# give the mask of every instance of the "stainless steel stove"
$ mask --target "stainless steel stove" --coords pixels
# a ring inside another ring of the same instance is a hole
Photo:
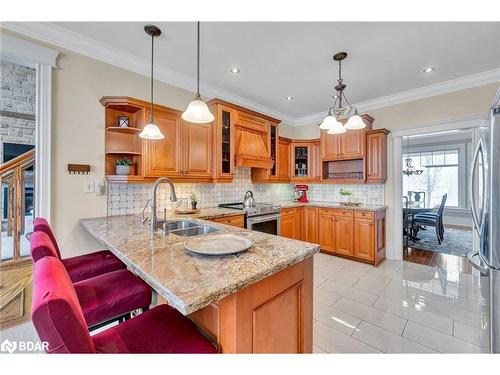
[[[224,204],[219,204],[219,207],[233,209],[243,211],[245,214],[245,227],[248,229],[276,235],[280,235],[280,215],[281,207],[278,205],[258,203],[253,207],[250,208],[244,207],[243,203],[228,203]]]

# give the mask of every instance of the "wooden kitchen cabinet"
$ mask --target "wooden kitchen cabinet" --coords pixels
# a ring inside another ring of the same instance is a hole
[[[278,180],[281,182],[290,182],[291,176],[291,169],[290,165],[291,155],[291,140],[287,138],[279,137],[278,146]]]
[[[165,138],[161,140],[143,140],[143,168],[145,177],[180,177],[182,173],[181,152],[181,129],[183,120],[181,118],[178,111],[163,109],[154,109],[154,119],[156,124]],[[145,118],[149,119],[150,113],[150,109],[145,109]]]
[[[213,146],[212,150],[213,158],[213,182],[230,182],[233,180],[234,166],[234,158],[235,146],[234,142],[235,136],[234,122],[236,115],[235,110],[222,104],[215,103],[208,106],[215,118],[213,125]]]
[[[301,183],[320,181],[321,177],[320,143],[319,139],[314,139],[312,140],[292,140],[290,154],[291,152],[291,181]]]
[[[270,151],[270,157],[273,162],[271,169],[259,168],[251,168],[251,177],[253,182],[267,183],[284,182],[290,182],[289,169],[289,160],[290,156],[289,145],[291,141],[290,139],[287,143],[282,141],[283,137],[279,137],[278,123],[271,123],[270,126],[269,143],[268,148]]]
[[[352,211],[334,211],[334,253],[347,256],[353,256],[353,220]]]
[[[325,252],[330,253],[334,253],[335,246],[334,239],[334,219],[333,210],[327,209],[319,208],[318,215],[318,240],[320,245],[320,249]]]
[[[356,259],[368,262],[377,265],[385,259],[386,255],[386,239],[385,235],[386,231],[386,222],[385,220],[386,214],[385,210],[373,211],[354,211],[354,238],[353,257]]]
[[[387,179],[387,136],[389,132],[387,129],[375,129],[367,132],[366,142],[367,144],[366,173],[366,183],[385,183]]]
[[[244,215],[233,215],[235,216],[230,216],[215,218],[210,221],[212,221],[218,223],[229,225],[241,228],[245,228],[245,219]]]
[[[319,221],[318,211],[319,211],[318,207],[309,207],[305,206],[304,209],[304,224],[303,228],[304,232],[303,240],[307,242],[315,243],[319,243],[318,231]]]
[[[183,121],[182,124],[182,150],[181,148],[182,161],[181,176],[189,178],[211,178],[212,174],[212,159],[213,151],[212,153],[213,141],[212,143],[213,126],[211,123],[207,124],[194,124]]]
[[[320,146],[320,139],[316,140],[312,143],[312,171],[311,182],[317,182],[321,181],[322,171],[321,161]]]
[[[353,256],[357,258],[362,259],[369,261],[373,261],[374,257],[375,241],[374,242],[375,234],[374,223],[372,218],[363,218],[355,217],[353,231],[354,229],[354,239]]]
[[[281,236],[298,240],[302,240],[303,234],[302,226],[303,222],[303,207],[296,208],[285,208],[281,210],[281,224],[280,226]]]
[[[374,211],[342,210],[334,208],[322,208],[320,207],[318,211],[318,237],[321,251],[331,254],[346,257],[350,259],[357,260],[377,265],[385,259],[385,210]]]
[[[347,132],[340,134],[328,134],[326,130],[321,130],[321,157],[323,161],[340,160],[346,160],[364,158],[366,154],[366,135],[367,131],[371,130],[374,119],[368,115],[361,115],[366,125],[365,129],[353,130],[347,130]]]

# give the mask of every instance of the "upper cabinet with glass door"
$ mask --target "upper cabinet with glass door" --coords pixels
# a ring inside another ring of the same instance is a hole
[[[209,103],[209,109],[215,117],[215,120],[213,124],[213,145],[214,171],[213,180],[221,182],[229,182],[233,180],[234,162],[234,123],[236,115],[235,110],[219,103]]]

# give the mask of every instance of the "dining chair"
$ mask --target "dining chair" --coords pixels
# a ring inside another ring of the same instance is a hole
[[[421,206],[425,208],[425,204],[426,192],[424,191],[408,191],[408,197],[410,202],[415,202],[415,206],[416,206],[420,207]]]
[[[439,245],[441,243],[444,237],[444,233],[443,214],[447,198],[447,193],[442,196],[441,203],[436,213],[423,213],[415,215],[413,219],[414,235],[415,238],[421,226],[434,226]]]
[[[62,258],[58,244],[54,234],[49,224],[45,218],[38,217],[33,220],[33,231],[36,232],[38,231],[45,232],[49,237],[52,242],[58,258],[61,260],[69,274],[72,281],[77,282],[85,279],[94,277],[109,272],[126,268],[125,264],[123,263],[114,255],[108,250],[103,250],[69,258]]]
[[[160,305],[123,323],[91,336],[87,328],[81,306],[74,286],[64,266],[59,259],[52,257],[44,257],[34,264],[33,278],[34,282],[33,289],[32,322],[41,341],[48,343],[47,353],[128,353],[132,354],[147,353],[216,353],[217,351],[210,341],[201,334],[190,320],[168,305]]]

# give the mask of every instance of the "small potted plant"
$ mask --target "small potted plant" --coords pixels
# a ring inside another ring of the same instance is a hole
[[[346,201],[343,202],[348,203],[350,202],[350,197],[352,194],[353,193],[347,190],[344,190],[342,187],[340,190],[340,195],[345,198]]]
[[[128,159],[124,158],[125,159],[120,159],[116,160],[115,164],[116,170],[116,175],[129,175],[131,170],[132,161]]]
[[[197,199],[197,195],[194,193],[193,192],[190,196],[191,205],[193,210],[196,210],[197,208],[197,204],[198,200]]]

